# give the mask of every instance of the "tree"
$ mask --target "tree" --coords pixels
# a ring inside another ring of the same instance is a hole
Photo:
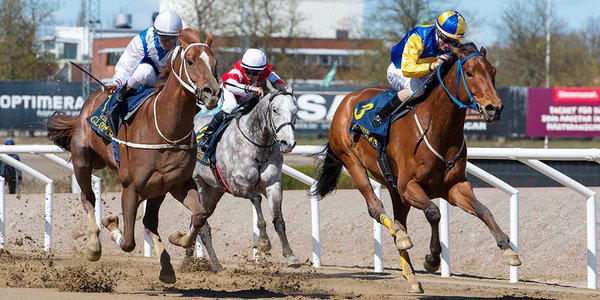
[[[57,6],[55,2],[36,0],[0,0],[0,63],[3,67],[0,70],[0,79],[5,80],[41,80],[46,79],[49,75],[54,73],[55,67],[50,59],[40,54],[39,47],[36,42],[36,33],[41,26],[46,23],[52,21],[52,15]]]

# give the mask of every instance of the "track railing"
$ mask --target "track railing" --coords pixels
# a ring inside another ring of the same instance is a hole
[[[591,289],[597,289],[597,250],[596,215],[596,193],[592,190],[545,164],[540,160],[553,160],[557,161],[572,160],[600,162],[600,149],[531,149],[509,148],[468,148],[468,159],[482,159],[515,160],[521,162],[580,194],[586,198],[587,263],[587,287]],[[56,155],[63,152],[59,147],[47,145],[14,145],[10,146],[0,145],[0,160],[30,175],[46,184],[45,199],[45,238],[44,249],[48,252],[51,248],[52,222],[52,205],[53,181],[38,171],[6,155],[10,153],[34,153],[45,157],[72,171],[72,165]],[[467,172],[483,180],[506,193],[510,196],[510,233],[511,243],[517,253],[519,253],[519,190],[513,187],[475,165],[467,163]],[[450,265],[449,214],[447,202],[440,198],[439,203],[441,216],[440,225],[440,241],[442,245],[442,254],[441,275],[448,278],[451,274]],[[313,247],[313,267],[320,267],[321,261],[319,204],[315,197],[311,198]],[[374,220],[374,269],[377,273],[382,271],[383,249],[381,242],[381,225]],[[5,224],[5,200],[4,179],[0,177],[0,249],[4,248]],[[311,187],[316,183],[314,179],[284,164],[283,172]],[[319,146],[296,146],[290,155],[312,155],[323,149]],[[510,267],[510,282],[517,282],[519,278],[519,267]],[[100,203],[101,179],[94,178],[97,203]],[[96,219],[99,225],[102,213],[101,205],[96,206]],[[381,198],[380,185],[375,182],[371,182],[378,197]],[[145,249],[146,256],[151,254],[150,249]],[[145,243],[145,247],[150,247],[150,243]]]

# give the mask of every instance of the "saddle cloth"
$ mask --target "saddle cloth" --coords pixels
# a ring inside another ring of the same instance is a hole
[[[105,113],[108,109],[116,105],[116,98],[113,94],[105,99],[96,111],[87,118],[88,123],[93,130],[101,136],[109,141],[112,141],[113,134],[108,123],[107,118],[108,117]],[[155,88],[138,89],[135,94],[126,99],[127,105],[127,113],[123,119],[126,121],[133,117],[143,102],[148,98],[150,94],[154,92]]]
[[[230,114],[226,117],[212,135],[208,136],[204,134],[207,127],[210,122],[204,125],[196,134],[196,140],[198,145],[197,152],[197,161],[205,165],[209,166],[212,164],[216,163],[216,159],[215,155],[217,144],[220,139],[220,137],[232,120],[251,111],[258,103],[260,99],[258,98],[253,98],[240,105]],[[201,147],[205,142],[206,139],[210,139],[209,145],[204,153]]]
[[[388,102],[396,96],[397,91],[393,90],[389,90],[380,93],[372,98],[362,102],[357,103],[354,108],[353,116],[349,130],[351,134],[359,134],[368,141],[370,145],[376,149],[378,149],[381,144],[386,144],[387,142],[390,124],[393,117],[393,114],[388,115],[382,122],[380,126],[375,127],[370,123],[374,118],[376,113],[380,111]]]

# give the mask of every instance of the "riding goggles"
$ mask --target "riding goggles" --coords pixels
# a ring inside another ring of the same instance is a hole
[[[176,36],[162,35],[158,35],[159,42],[164,43],[169,43],[167,44],[175,43],[178,37]]]
[[[263,70],[256,70],[245,68],[244,67],[244,72],[248,75],[257,76],[261,75]]]
[[[439,31],[438,32],[438,36],[442,42],[448,44],[455,45],[459,43],[459,41],[451,38],[447,37],[444,35]]]

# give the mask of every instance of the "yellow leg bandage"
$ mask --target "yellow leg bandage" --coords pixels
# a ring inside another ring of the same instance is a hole
[[[395,235],[396,231],[391,227],[392,225],[392,220],[384,214],[380,215],[380,223],[384,225],[385,227],[389,229],[390,233],[390,234]]]

